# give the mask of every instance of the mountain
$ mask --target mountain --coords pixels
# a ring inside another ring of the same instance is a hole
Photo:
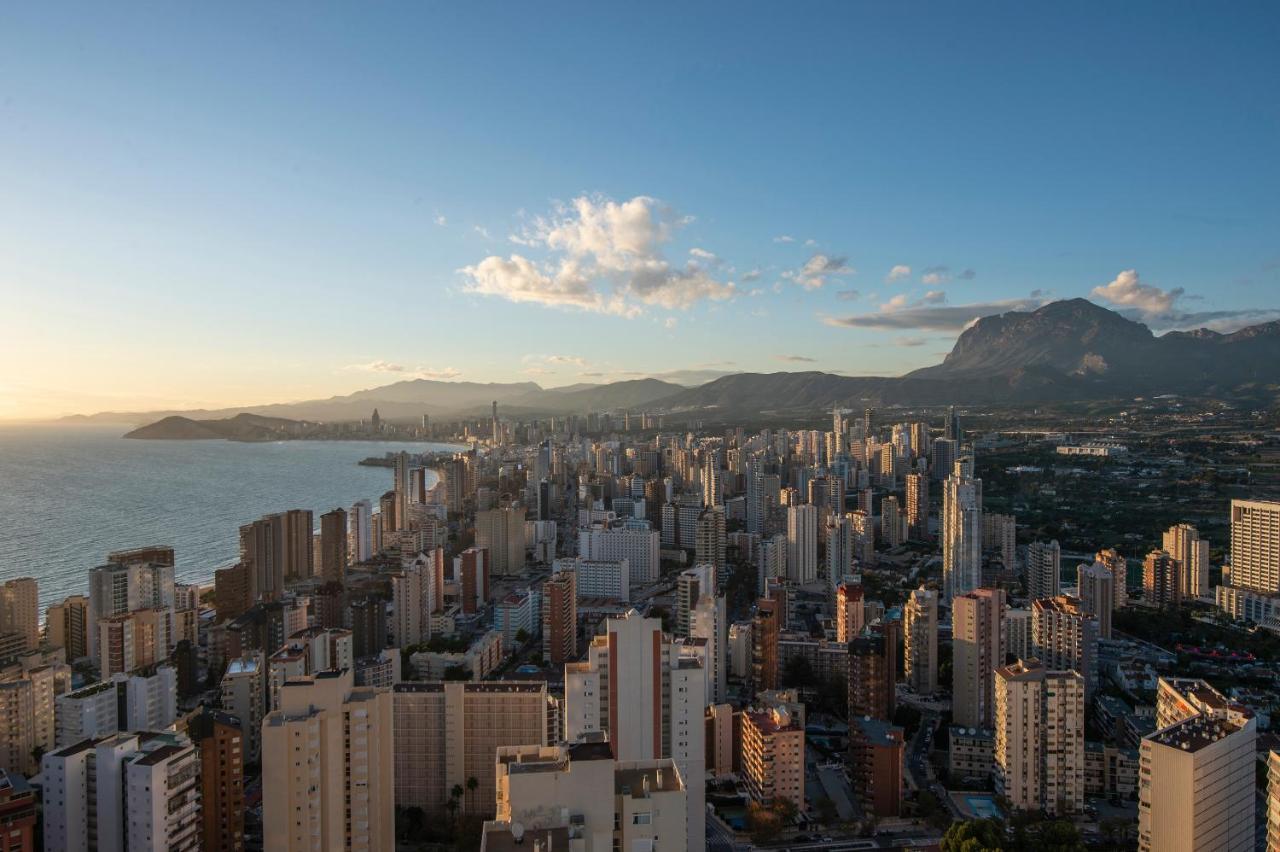
[[[689,388],[674,380],[652,378],[545,389],[533,382],[501,383],[446,382],[415,379],[327,399],[211,411],[171,411],[126,415],[107,413],[92,416],[93,420],[142,423],[164,418],[161,432],[203,434],[203,430],[237,429],[249,441],[261,430],[281,426],[247,421],[218,426],[242,414],[310,421],[352,421],[368,417],[376,407],[386,420],[416,420],[426,413],[435,418],[486,416],[495,400],[504,415],[525,417],[619,409],[708,410],[743,414],[827,408],[831,406],[1037,403],[1127,398],[1171,394],[1246,398],[1270,404],[1280,395],[1280,322],[1265,323],[1224,334],[1205,329],[1154,335],[1148,327],[1083,299],[1053,302],[1036,310],[983,317],[962,333],[942,363],[895,378],[846,376],[820,372],[732,373]]]
[[[162,440],[211,440],[266,441],[278,439],[298,425],[297,421],[247,414],[240,414],[230,418],[218,420],[196,420],[182,416],[170,416],[127,433],[124,438]]]
[[[1155,336],[1146,326],[1081,298],[1051,303],[1031,312],[1013,312],[981,318],[962,333],[941,365],[919,369],[898,378],[847,377],[817,372],[730,375],[663,400],[671,408],[748,412],[827,408],[831,406],[1039,403],[1177,394],[1229,397],[1238,395],[1273,403],[1280,394],[1280,322],[1270,322],[1223,334],[1206,329]]]

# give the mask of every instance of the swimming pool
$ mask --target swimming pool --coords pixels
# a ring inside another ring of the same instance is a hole
[[[965,804],[976,819],[1001,818],[1001,813],[992,796],[972,795],[964,797]]]

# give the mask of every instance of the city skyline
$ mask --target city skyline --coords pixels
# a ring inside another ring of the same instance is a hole
[[[323,397],[418,377],[484,382],[533,380],[546,387],[694,370],[735,372],[813,369],[853,375],[895,375],[937,362],[973,318],[1062,298],[1085,297],[1163,331],[1204,326],[1226,330],[1279,317],[1269,293],[1280,281],[1274,241],[1277,123],[1263,108],[1280,63],[1266,42],[1272,17],[1264,5],[1234,8],[1232,16],[1164,8],[931,10],[825,7],[788,19],[708,4],[673,21],[631,10],[506,9],[499,29],[482,8],[270,11],[9,8],[0,14],[0,41],[8,57],[0,114],[17,131],[0,136],[0,293],[0,334],[10,355],[0,368],[0,421],[99,411],[234,406]]]

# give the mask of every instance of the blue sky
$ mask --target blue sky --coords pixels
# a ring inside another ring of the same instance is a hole
[[[0,342],[0,418],[86,410],[240,404],[331,395],[416,375],[556,385],[694,368],[732,370],[820,369],[855,374],[895,374],[937,361],[973,316],[1085,295],[1163,329],[1205,324],[1228,329],[1278,315],[1280,287],[1280,7],[1264,4],[643,4],[606,8],[585,4],[289,4],[7,5],[0,13]]]

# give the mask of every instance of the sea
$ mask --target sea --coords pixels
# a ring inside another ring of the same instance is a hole
[[[174,546],[177,580],[188,583],[210,583],[214,570],[236,562],[239,526],[268,513],[294,508],[311,509],[318,514],[366,498],[376,500],[394,484],[391,468],[359,465],[360,459],[403,450],[411,452],[452,451],[457,446],[433,443],[357,441],[286,441],[266,443],[123,439],[123,425],[0,426],[0,581],[28,575],[38,579],[42,609],[72,594],[87,594],[89,569],[102,564],[110,551],[155,544]],[[427,487],[434,485],[434,473],[428,471]]]

